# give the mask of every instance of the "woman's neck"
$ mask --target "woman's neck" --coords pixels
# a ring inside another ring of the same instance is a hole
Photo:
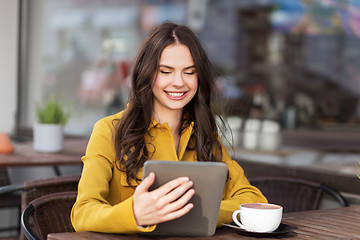
[[[168,123],[169,126],[172,132],[177,131],[179,128],[182,116],[182,111],[168,111],[166,112],[155,112],[153,117],[154,117],[155,120],[161,124],[166,123],[164,122]]]
[[[171,130],[175,145],[176,151],[178,150],[179,142],[180,138],[179,131],[180,126],[182,117],[182,110],[180,110],[178,111],[156,112],[154,114],[154,119],[161,124],[165,123],[166,122]]]

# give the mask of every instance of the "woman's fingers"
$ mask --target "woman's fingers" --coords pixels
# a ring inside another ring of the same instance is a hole
[[[187,191],[193,186],[193,182],[191,181],[186,181],[188,182],[184,182],[176,187],[171,189],[168,193],[159,198],[157,207],[162,208],[175,201],[178,203],[176,206],[181,203],[183,203],[182,205],[177,208],[179,208],[186,204],[188,200],[193,196],[192,191]],[[168,190],[167,189],[166,185],[162,186],[167,190],[162,190],[164,191]],[[186,203],[183,201],[187,199]],[[159,190],[161,190],[160,187]]]
[[[143,192],[148,191],[148,190],[154,182],[155,180],[155,174],[152,172],[150,172],[148,176],[145,178],[144,179],[141,183],[142,184],[139,184],[137,188],[136,188],[138,192]]]
[[[185,183],[189,183],[190,181],[188,177],[180,177],[175,179],[174,179],[161,186],[153,191],[156,194],[162,196],[167,194]]]
[[[176,219],[180,217],[181,217],[187,213],[193,208],[193,204],[191,203],[189,203],[182,208],[176,211],[171,212],[168,214],[164,215],[161,221],[162,222],[164,222]]]
[[[180,217],[184,215],[190,211],[193,207],[193,203],[188,203],[190,199],[191,199],[195,192],[195,190],[194,189],[190,189],[178,199],[175,201],[165,204],[163,207],[159,208],[159,206],[156,206],[158,213],[159,220],[158,223],[163,222],[169,221]]]
[[[189,201],[193,196],[195,192],[195,190],[193,189],[189,189],[189,190],[175,201],[173,201],[165,205],[163,209],[164,215],[176,212],[177,211],[181,211],[178,213],[180,214],[182,213],[181,209],[182,209],[187,205]],[[189,203],[192,206],[193,206],[193,204],[191,203]],[[189,211],[192,207],[188,209]],[[186,210],[186,212],[184,214],[188,212]],[[187,208],[188,207],[184,208],[187,209]]]

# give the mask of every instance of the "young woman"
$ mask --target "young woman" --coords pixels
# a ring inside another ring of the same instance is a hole
[[[218,218],[218,226],[232,221],[232,212],[239,208],[239,204],[251,202],[268,202],[258,189],[250,185],[244,174],[243,170],[236,162],[232,160],[219,140],[214,114],[211,105],[211,97],[214,85],[215,76],[213,68],[199,41],[192,31],[184,26],[166,22],[152,30],[145,39],[135,61],[132,74],[132,87],[128,104],[125,110],[117,114],[104,118],[95,124],[83,161],[83,173],[79,184],[77,200],[72,210],[71,218],[75,231],[92,231],[130,234],[142,231],[154,231],[156,224],[181,217],[192,209],[192,204],[188,202],[194,194],[192,183],[187,177],[177,178],[151,192],[147,191],[154,181],[156,175],[152,173],[142,181],[142,168],[145,161],[150,160],[195,161],[221,161],[226,163],[229,171]]]

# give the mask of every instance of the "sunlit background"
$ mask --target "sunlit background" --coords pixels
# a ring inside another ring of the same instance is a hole
[[[95,121],[102,117],[122,110],[127,99],[131,64],[144,37],[152,27],[166,20],[170,20],[190,27],[202,41],[219,74],[217,87],[220,99],[214,103],[226,107],[225,115],[276,120],[286,129],[299,128],[336,129],[351,128],[358,129],[360,112],[359,108],[360,84],[360,1],[350,0],[266,0],[248,1],[226,0],[166,0],[34,0],[27,3],[27,20],[26,30],[27,45],[23,52],[23,56],[26,60],[23,66],[24,77],[22,87],[24,94],[20,96],[21,107],[18,128],[23,129],[31,129],[35,119],[35,104],[45,100],[53,94],[72,109],[72,115],[65,129],[67,134],[83,136],[88,136]]]

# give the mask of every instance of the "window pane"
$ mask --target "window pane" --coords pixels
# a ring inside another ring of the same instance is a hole
[[[53,95],[73,112],[65,129],[68,134],[79,135],[88,135],[95,121],[102,117],[122,110],[127,99],[129,86],[128,76],[130,71],[131,64],[146,33],[155,25],[167,19],[185,23],[187,1],[148,1],[118,0],[114,1],[92,0],[51,0],[41,1],[37,0],[29,4],[30,12],[30,29],[29,33],[30,43],[28,50],[28,80],[30,88],[26,89],[28,93],[27,110],[25,120],[21,125],[31,127],[35,120],[35,104],[44,101]]]

